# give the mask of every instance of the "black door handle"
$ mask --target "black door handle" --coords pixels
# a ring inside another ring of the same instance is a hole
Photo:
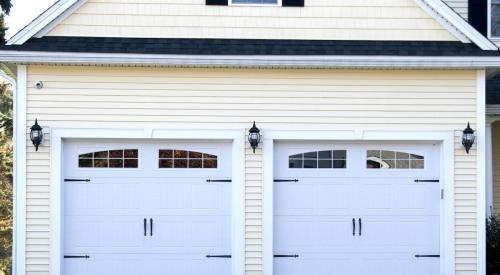
[[[150,236],[153,236],[153,220],[154,219],[150,218]]]
[[[274,255],[275,258],[297,258],[300,256],[296,254],[293,255]]]
[[[362,234],[362,219],[360,218],[358,219],[359,225],[359,236],[363,235]]]
[[[206,255],[206,258],[230,258],[233,256],[229,255]]]
[[[144,236],[147,236],[147,220],[148,219],[144,218]]]
[[[355,236],[356,224],[356,222],[354,218],[352,220],[352,235]]]

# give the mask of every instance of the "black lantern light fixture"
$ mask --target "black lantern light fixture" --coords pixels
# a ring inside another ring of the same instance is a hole
[[[469,122],[466,129],[464,129],[462,139],[462,144],[465,148],[468,155],[470,150],[475,141],[475,138],[474,131],[470,126],[470,124]]]
[[[254,153],[259,144],[261,140],[261,136],[260,131],[256,126],[255,122],[254,121],[253,126],[249,131],[248,140],[252,148]]]
[[[31,128],[30,137],[30,138],[37,151],[38,151],[39,146],[42,142],[43,138],[43,129],[38,123],[36,118],[35,123]]]

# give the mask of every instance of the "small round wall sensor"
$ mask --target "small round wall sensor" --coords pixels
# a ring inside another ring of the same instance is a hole
[[[41,89],[45,86],[44,85],[42,81],[37,81],[34,86],[35,86],[36,89]]]

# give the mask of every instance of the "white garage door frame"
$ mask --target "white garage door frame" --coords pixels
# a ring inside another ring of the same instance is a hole
[[[440,146],[440,184],[444,194],[444,198],[441,202],[440,217],[440,225],[441,275],[451,275],[455,273],[455,257],[454,184],[454,132],[409,132],[383,131],[308,131],[301,132],[294,131],[270,130],[266,130],[264,134],[263,144],[264,158],[264,203],[263,208],[264,214],[264,230],[263,234],[264,242],[264,275],[272,275],[274,258],[273,252],[274,194],[274,143],[277,141],[319,141],[346,142],[374,142],[381,141],[416,142],[438,142]]]
[[[61,186],[63,166],[61,162],[64,139],[126,139],[131,141],[136,140],[177,140],[192,140],[203,141],[228,140],[232,141],[232,218],[232,235],[231,239],[232,261],[231,274],[244,275],[244,245],[245,241],[244,234],[244,191],[245,135],[244,131],[232,130],[175,130],[129,129],[125,130],[87,129],[51,129],[51,170],[50,223],[51,232],[50,251],[50,270],[52,275],[62,275],[63,241],[63,231],[62,208],[63,195]]]

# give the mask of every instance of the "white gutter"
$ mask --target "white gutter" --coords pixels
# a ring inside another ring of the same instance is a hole
[[[0,51],[0,62],[19,64],[72,64],[97,65],[154,66],[208,67],[272,67],[309,68],[435,68],[458,69],[500,68],[500,56],[480,57],[475,56],[467,57],[442,57],[430,56],[426,57],[386,56],[288,56],[266,55],[250,56],[240,55],[172,55],[138,54],[66,53],[56,52]]]

